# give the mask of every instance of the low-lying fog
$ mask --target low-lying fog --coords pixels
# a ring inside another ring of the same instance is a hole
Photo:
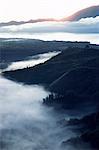
[[[51,52],[37,55],[29,57],[27,60],[15,62],[11,63],[11,66],[10,64],[6,70],[5,68],[5,71],[14,70],[21,69],[29,67],[32,67],[38,64],[43,63],[53,57],[59,54],[61,52],[57,52],[53,51],[55,52]]]
[[[49,92],[44,89],[43,87],[36,85],[29,86],[17,83],[4,78],[0,75],[0,150],[63,150],[74,150],[74,148],[65,147],[65,149],[62,146],[62,142],[76,135],[74,134],[72,130],[63,123],[60,123],[60,120],[63,120],[64,118],[68,119],[70,117],[62,112],[58,112],[53,109],[43,105],[42,102],[44,97],[48,96]],[[12,65],[8,67],[11,69],[16,69],[22,67],[24,68],[30,64],[34,65],[43,62],[46,60],[57,54],[55,52],[36,56],[31,59],[33,60],[29,60],[21,62],[12,63]],[[77,150],[83,150],[82,146]]]
[[[58,122],[61,117],[61,113],[60,115],[54,112],[53,108],[48,108],[42,104],[42,99],[48,95],[49,93],[42,87],[36,85],[30,86],[28,86],[16,83],[4,78],[0,77],[0,142],[1,140],[0,145],[2,150],[54,150],[60,150],[59,144],[60,146],[62,141],[67,139],[73,135],[72,131],[63,126],[58,124]]]
[[[99,16],[95,17],[83,18],[82,19],[78,21],[68,22],[69,21],[63,22],[44,22],[32,23],[28,23],[20,25],[13,25],[13,24],[9,26],[4,26],[0,27],[0,37],[3,38],[28,38],[33,39],[50,40],[56,40],[73,41],[89,41],[94,44],[99,44]]]

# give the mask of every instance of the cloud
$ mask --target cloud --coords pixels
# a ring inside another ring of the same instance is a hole
[[[57,150],[61,150],[60,145],[63,139],[67,139],[73,136],[75,136],[74,135],[70,129],[59,126],[59,124],[60,118],[63,118],[63,114],[56,112],[51,108],[45,107],[42,103],[42,98],[46,97],[47,96],[49,92],[45,91],[44,88],[36,85],[28,86],[16,83],[6,79],[0,76],[0,142],[0,146],[4,145],[3,149],[5,150],[9,150],[13,149],[16,150],[29,149],[33,150],[40,149]],[[66,114],[65,117],[67,116]]]
[[[22,25],[17,25],[19,26],[15,25],[2,27],[0,29],[0,33],[4,33],[19,34],[24,34],[28,33],[26,34],[45,33],[52,33],[59,32],[76,33],[99,33],[99,15],[98,17],[92,18],[93,17],[89,18],[85,18],[84,20],[84,18],[78,21],[74,22],[47,22],[35,23],[37,24],[30,23]]]

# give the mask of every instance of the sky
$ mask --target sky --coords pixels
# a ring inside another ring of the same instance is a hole
[[[95,5],[99,5],[99,0],[0,0],[0,22],[7,22],[12,20],[19,21],[26,21],[31,19],[46,18],[53,18],[60,19],[60,18],[68,16],[72,14],[77,11],[87,7]]]

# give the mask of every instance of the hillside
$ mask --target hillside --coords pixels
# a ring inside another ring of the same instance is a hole
[[[89,7],[81,10],[68,17],[62,19],[62,21],[77,21],[83,18],[93,17],[93,18],[97,16],[99,16],[99,6],[91,6],[93,7]]]
[[[2,68],[6,68],[8,65],[9,64],[12,62],[23,60],[29,59],[29,57],[35,55],[49,52],[53,51],[57,51],[64,50],[66,48],[67,44],[67,42],[55,41],[46,41],[31,39],[20,39],[14,38],[16,39],[7,38],[9,39],[0,39],[0,69]]]
[[[6,76],[12,78],[13,80],[17,80],[17,81],[26,83],[31,84],[46,84],[51,87],[55,87],[53,86],[64,79],[64,77],[69,76],[71,76],[69,75],[74,73],[72,72],[78,72],[78,69],[82,68],[86,68],[87,71],[87,68],[94,70],[98,70],[99,60],[99,51],[95,49],[90,49],[84,48],[86,49],[76,48],[69,48],[65,50],[60,54],[51,59],[43,64],[38,65],[34,67],[24,69],[13,71],[4,72],[4,76]],[[24,78],[25,75],[28,78]],[[58,80],[58,82],[56,81]],[[81,70],[82,72],[82,69]],[[61,77],[61,80],[60,79]]]
[[[82,144],[82,148],[85,144],[91,145],[92,150],[99,149],[99,113],[97,113],[97,110],[99,110],[99,50],[86,47],[87,48],[69,48],[63,51],[58,55],[49,60],[43,64],[38,65],[34,67],[24,69],[20,70],[4,72],[3,75],[6,77],[16,81],[25,83],[26,84],[41,84],[46,86],[48,90],[49,90],[53,93],[44,99],[43,100],[43,104],[49,106],[53,106],[56,110],[60,111],[61,110],[68,110],[75,113],[75,110],[78,114],[82,112],[87,115],[90,111],[92,114],[95,110],[95,114],[88,115],[80,119],[76,118],[75,119],[71,119],[68,121],[65,120],[64,125],[72,126],[72,128],[75,132],[79,132],[79,136],[66,140],[62,141],[61,145],[65,150],[68,146],[74,146],[76,150],[77,149],[81,148],[81,144]]]
[[[0,41],[0,69],[2,68],[6,68],[11,62],[20,61],[29,59],[30,56],[35,56],[33,55],[41,54],[54,51],[61,51],[59,50],[63,51],[67,47],[71,45],[74,46],[78,45],[82,47],[90,44],[90,42],[77,42],[55,41],[47,41],[31,39],[14,38],[10,39],[12,38],[5,39],[1,38]]]
[[[61,43],[61,44],[57,42],[54,43],[54,42],[50,44],[50,42],[46,42],[41,40],[29,39],[19,39],[15,38],[17,39],[0,39],[0,53],[1,57],[0,62],[4,61],[5,62],[11,62],[20,60],[25,59],[29,56],[33,56],[34,55],[48,52],[52,50],[53,51],[57,51],[58,47],[64,46],[64,43]],[[53,50],[52,49],[52,47],[54,47]]]
[[[4,72],[3,74],[4,76],[16,81],[22,82],[26,84],[40,84],[44,85],[50,90],[53,92],[64,95],[64,96],[63,100],[59,102],[59,105],[63,105],[61,106],[65,108],[70,108],[72,103],[76,102],[75,103],[75,108],[79,106],[79,104],[82,105],[82,103],[89,103],[96,106],[99,105],[98,99],[99,93],[98,88],[99,90],[99,67],[98,69],[99,63],[99,51],[95,49],[83,48],[68,48],[60,54],[54,57],[50,60],[46,62],[43,64],[38,65],[34,67],[24,69],[20,70]],[[57,103],[57,99],[56,102],[55,101],[53,102]]]
[[[93,113],[89,115],[82,117],[84,118],[79,119],[75,118],[76,119],[70,119],[66,124],[69,126],[75,127],[80,131],[80,135],[74,138],[72,138],[66,141],[63,141],[62,145],[64,146],[62,147],[66,148],[67,145],[72,145],[76,147],[74,148],[79,148],[82,144],[85,145],[85,143],[88,144],[90,144],[91,148],[90,149],[94,150],[98,150],[99,148],[99,112],[95,113]]]

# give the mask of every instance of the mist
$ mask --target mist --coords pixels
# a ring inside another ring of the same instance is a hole
[[[31,86],[29,86],[17,83],[9,80],[2,77],[0,77],[0,146],[2,150],[82,150],[86,146],[82,144],[78,149],[72,146],[65,145],[65,148],[62,144],[62,142],[76,136],[77,134],[70,129],[72,128],[66,126],[64,123],[60,123],[60,121],[64,119],[64,116],[68,121],[69,117],[69,116],[60,112],[55,111],[53,108],[45,106],[42,103],[42,99],[50,94],[49,93],[49,92],[44,89],[43,87],[35,85]]]
[[[40,54],[33,56],[27,58],[29,59],[22,61],[14,62],[9,65],[7,69],[4,69],[4,71],[8,71],[13,70],[21,69],[29,67],[32,67],[38,64],[43,63],[55,56],[59,54],[61,52],[57,52],[53,51],[55,52],[43,53],[45,54]]]
[[[61,114],[56,114],[52,108],[48,108],[42,105],[42,99],[48,95],[49,93],[42,87],[36,85],[30,86],[28,86],[16,83],[4,78],[0,77],[0,143],[1,149],[6,150],[21,150],[25,149],[32,150],[60,150],[60,146],[63,139],[67,139],[74,135],[74,133],[68,129],[62,126],[61,126],[57,123],[61,117]]]
[[[53,40],[76,41],[88,41],[92,43],[93,44],[99,44],[99,24],[99,15],[98,17],[92,18],[84,18],[78,21],[72,22],[49,22],[33,23],[29,23],[22,25],[14,25],[2,27],[0,27],[0,37],[3,38],[24,38],[35,39],[39,39],[47,41],[47,40],[51,41]]]
[[[44,87],[37,85],[26,85],[16,82],[14,82],[5,78],[0,75],[0,146],[1,150],[82,150],[88,146],[83,144],[78,147],[78,149],[73,146],[69,146],[67,145],[63,146],[63,141],[66,141],[71,138],[75,137],[79,134],[75,132],[63,122],[65,118],[67,120],[71,118],[70,114],[65,112],[57,111],[52,107],[48,107],[43,104],[43,98],[47,97],[47,96],[51,93],[44,88]],[[55,55],[56,55],[56,52],[51,53],[47,53],[38,55],[31,57],[30,56],[30,60],[18,62],[16,62],[17,65],[14,64],[15,62],[10,66],[8,68],[12,69],[17,69],[21,67],[26,67],[28,64],[28,62],[33,65],[34,64],[29,62],[31,61],[35,61],[34,65],[41,60],[45,61],[45,59],[49,59]],[[18,68],[15,67],[17,66]]]
[[[84,18],[78,21],[70,22],[69,21],[63,22],[45,22],[31,23],[27,23],[23,25],[15,25],[0,27],[0,33],[3,34],[7,33],[12,34],[25,34],[27,33],[31,35],[31,34],[46,33],[54,33],[58,32],[69,33],[99,33],[99,16],[98,16],[94,18],[90,17],[92,18]]]

